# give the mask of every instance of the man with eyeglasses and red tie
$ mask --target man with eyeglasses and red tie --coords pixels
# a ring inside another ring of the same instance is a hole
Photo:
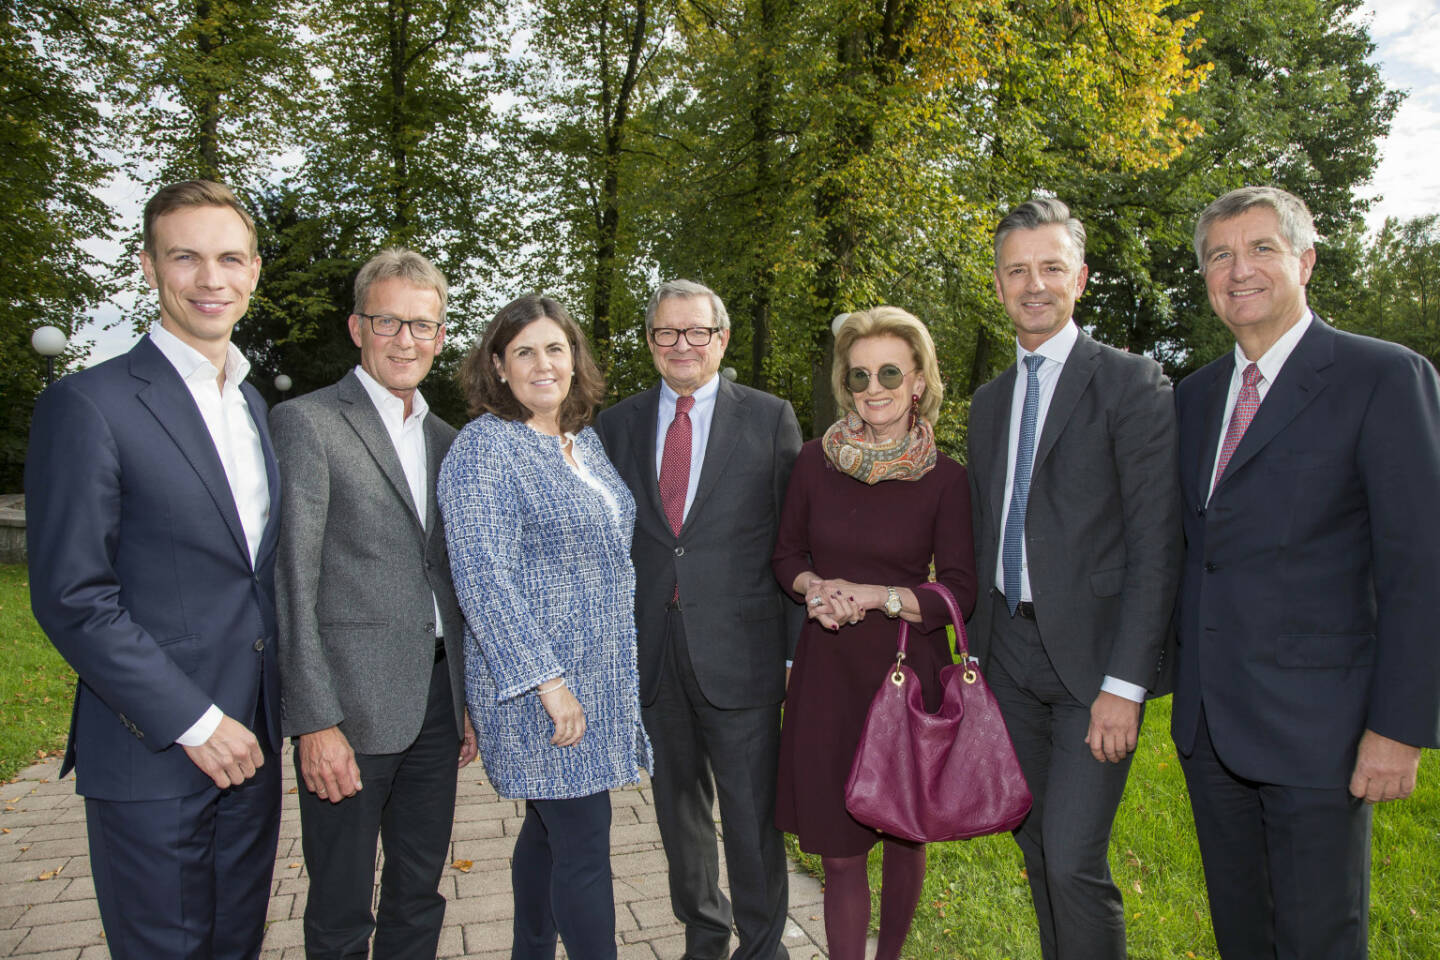
[[[418,388],[443,345],[447,282],[431,261],[412,251],[392,247],[363,265],[355,281],[355,311],[347,322],[361,362],[334,385],[279,405],[270,419],[282,481],[281,541],[276,575],[283,733],[294,738],[304,855],[311,886],[303,920],[308,960],[365,956],[372,933],[376,960],[434,958],[446,903],[437,888],[449,849],[458,769],[475,757],[476,739],[465,712],[462,627],[435,490],[440,465],[457,431],[431,413]],[[377,917],[371,912],[377,837],[386,852]]]
[[[730,337],[729,315],[717,294],[701,284],[677,279],[659,286],[646,309],[645,334],[662,382],[602,412],[595,425],[614,465],[635,496],[637,511],[632,552],[637,581],[636,616],[642,717],[655,750],[653,786],[658,825],[668,860],[672,908],[686,929],[685,957],[706,960],[727,958],[732,922],[738,932],[740,960],[773,960],[789,956],[782,942],[788,903],[787,866],[781,835],[773,824],[781,706],[785,696],[786,670],[804,613],[781,593],[770,564],[788,479],[803,438],[789,402],[720,377],[718,370]],[[720,891],[718,855],[712,809],[718,792],[733,907]]]

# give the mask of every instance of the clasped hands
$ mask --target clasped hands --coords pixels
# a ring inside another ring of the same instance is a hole
[[[876,609],[884,604],[886,588],[873,585],[858,584],[842,579],[822,579],[817,575],[813,575],[804,592],[807,617],[818,621],[826,630],[836,631],[844,624],[855,624],[864,618],[870,609]]]

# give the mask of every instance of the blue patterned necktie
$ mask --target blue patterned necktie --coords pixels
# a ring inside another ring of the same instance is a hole
[[[1005,524],[1003,540],[1003,569],[1004,591],[1010,614],[1014,616],[1021,600],[1022,589],[1021,581],[1024,529],[1034,452],[1039,399],[1039,385],[1037,372],[1044,358],[1037,354],[1030,354],[1023,359],[1028,372],[1013,476],[1012,493]]]

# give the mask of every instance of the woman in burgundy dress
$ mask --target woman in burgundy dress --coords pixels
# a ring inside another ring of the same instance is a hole
[[[918,902],[925,873],[925,846],[884,835],[855,821],[845,809],[844,787],[871,699],[894,663],[899,618],[912,623],[907,663],[919,677],[927,710],[939,708],[939,670],[951,662],[945,603],[935,594],[911,588],[930,579],[932,560],[936,579],[948,587],[967,616],[974,607],[976,587],[966,469],[936,449],[931,421],[938,411],[943,391],[932,339],[921,321],[897,307],[880,307],[847,316],[837,332],[832,386],[847,415],[802,449],[790,481],[773,562],[777,578],[806,606],[809,618],[798,644],[784,710],[776,817],[778,827],[797,836],[802,850],[821,855],[825,873],[825,926],[831,960],[863,960],[871,909],[865,859],[877,840],[884,844],[878,960],[898,958]]]

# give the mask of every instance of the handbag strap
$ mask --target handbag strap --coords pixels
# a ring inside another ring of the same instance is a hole
[[[956,631],[956,649],[962,660],[968,659],[968,641],[963,618],[954,597],[948,588],[937,582],[925,582],[912,589],[917,590],[926,590],[938,594],[945,603],[950,620]],[[907,645],[910,623],[902,620],[899,629],[897,641],[898,652],[901,660],[907,650]]]

